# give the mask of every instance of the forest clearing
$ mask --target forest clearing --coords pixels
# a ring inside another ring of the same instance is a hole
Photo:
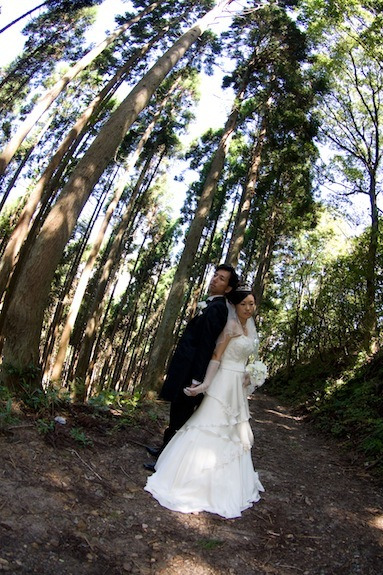
[[[252,458],[265,488],[262,499],[238,519],[228,520],[206,513],[191,516],[163,509],[143,488],[149,473],[142,467],[149,457],[143,446],[157,441],[167,418],[168,406],[160,402],[141,411],[133,425],[120,425],[117,415],[108,414],[100,415],[80,407],[61,414],[67,418],[67,425],[56,424],[56,430],[44,435],[38,433],[36,425],[24,419],[0,437],[1,471],[0,570],[8,573],[48,575],[121,575],[125,574],[181,575],[381,575],[383,568],[383,500],[382,483],[365,471],[362,463],[333,440],[321,437],[303,418],[294,414],[272,397],[257,391],[251,401],[252,423],[255,439]],[[81,427],[92,445],[82,446],[69,435],[69,428]]]
[[[21,9],[8,19],[10,2],[0,2],[0,39],[3,46],[14,47],[14,29],[24,38],[18,54],[9,59],[7,49],[0,53],[0,571],[24,575],[146,574],[165,575],[382,575],[383,499],[383,240],[382,230],[383,132],[383,1],[379,0],[57,0],[11,3]],[[219,263],[232,265],[254,301],[253,316],[259,338],[257,355],[269,370],[266,385],[251,398],[254,464],[266,489],[261,501],[232,521],[208,514],[184,515],[162,509],[144,489],[147,477],[145,444],[158,441],[168,419],[168,405],[157,399],[177,343],[206,303],[210,279]]]

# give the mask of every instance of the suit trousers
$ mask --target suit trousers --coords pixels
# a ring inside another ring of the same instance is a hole
[[[175,400],[171,401],[170,408],[169,425],[165,430],[163,438],[163,447],[168,443],[175,434],[186,422],[200,404],[203,398],[203,394],[202,393],[194,397],[187,396],[181,389]]]

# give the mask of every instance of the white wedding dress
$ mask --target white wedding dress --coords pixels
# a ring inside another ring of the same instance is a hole
[[[230,341],[221,359],[221,363],[217,373],[207,390],[200,406],[173,438],[165,448],[157,461],[154,474],[148,478],[145,490],[149,491],[161,505],[171,510],[186,513],[205,511],[217,514],[225,518],[239,517],[243,511],[260,499],[260,494],[264,489],[252,464],[251,449],[253,442],[253,435],[249,422],[249,411],[246,387],[243,386],[243,376],[248,358],[254,351],[254,336],[239,335]]]

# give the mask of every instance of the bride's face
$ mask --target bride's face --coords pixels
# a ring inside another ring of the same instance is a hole
[[[236,312],[239,319],[241,323],[245,323],[254,313],[255,309],[255,300],[253,295],[250,294],[235,306]]]

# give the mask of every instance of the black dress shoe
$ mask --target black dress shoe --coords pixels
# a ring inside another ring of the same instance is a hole
[[[156,447],[146,446],[146,449],[149,454],[154,457],[157,458],[160,454],[162,450],[162,448]]]
[[[153,462],[149,463],[144,463],[144,467],[146,470],[154,472],[155,470],[155,463]]]

